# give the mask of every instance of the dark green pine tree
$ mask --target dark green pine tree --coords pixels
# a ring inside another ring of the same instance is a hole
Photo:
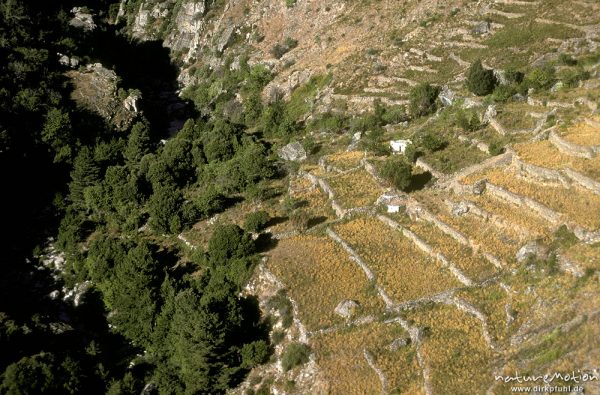
[[[151,145],[148,127],[144,122],[138,122],[133,125],[130,133],[124,155],[126,162],[130,168],[138,165],[144,155],[148,154],[150,151]]]
[[[480,60],[473,63],[467,72],[467,76],[466,85],[469,90],[477,96],[484,96],[493,92],[497,82],[493,72],[493,70],[485,69]]]
[[[72,180],[69,186],[70,190],[70,197],[73,203],[78,206],[83,203],[84,195],[84,188],[95,185],[99,180],[100,169],[98,165],[94,160],[92,151],[87,147],[83,147],[75,159],[71,173],[71,178]]]

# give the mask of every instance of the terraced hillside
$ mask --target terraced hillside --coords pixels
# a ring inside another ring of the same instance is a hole
[[[600,3],[592,0],[401,1],[240,1],[222,2],[178,2],[179,24],[164,26],[165,44],[173,49],[182,67],[180,81],[191,90],[209,75],[223,73],[220,64],[233,71],[241,59],[268,68],[273,77],[261,94],[265,107],[284,97],[285,113],[293,119],[294,133],[272,136],[273,152],[293,141],[302,145],[302,159],[282,161],[286,175],[269,185],[282,193],[259,201],[240,203],[180,235],[190,246],[202,247],[216,222],[241,222],[247,212],[266,209],[272,218],[263,234],[254,236],[264,244],[262,260],[245,290],[257,296],[262,310],[271,317],[273,356],[267,364],[254,368],[242,385],[231,393],[405,394],[503,394],[524,383],[503,383],[498,377],[579,372],[600,375],[600,148]],[[411,164],[410,185],[399,191],[384,173],[385,165],[393,157],[388,142],[397,139],[410,140],[417,151],[404,155]],[[136,37],[152,39],[152,24],[160,25],[163,3],[141,2],[140,11],[129,15]],[[469,68],[478,60],[495,75],[496,88],[476,97],[467,87]],[[433,111],[413,114],[414,92],[425,83],[437,87]],[[288,369],[283,366],[289,349],[299,343],[308,347],[308,359]],[[195,95],[227,90],[217,78]],[[600,393],[599,380],[581,383],[587,393]],[[228,102],[245,106],[250,99],[237,95]],[[552,385],[575,385],[563,377]],[[146,10],[156,18],[139,18]],[[211,15],[200,22],[192,16]],[[220,51],[209,50],[218,42]]]

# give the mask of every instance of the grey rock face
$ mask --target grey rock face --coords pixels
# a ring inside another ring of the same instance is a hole
[[[344,318],[349,318],[353,316],[356,312],[357,309],[360,308],[360,304],[357,302],[353,300],[344,300],[337,305],[334,311],[335,313]]]
[[[307,158],[307,154],[303,146],[298,142],[294,142],[288,144],[279,150],[278,154],[280,158],[289,161],[302,161]]]

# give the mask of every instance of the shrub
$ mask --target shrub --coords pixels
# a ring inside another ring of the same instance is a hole
[[[392,156],[386,160],[380,169],[381,176],[387,180],[396,188],[400,190],[407,190],[411,183],[412,173],[412,165],[403,158],[399,156]]]
[[[282,355],[281,365],[284,371],[288,371],[293,368],[297,366],[301,365],[309,361],[310,350],[308,346],[304,344],[298,343],[292,343],[285,349]]]
[[[267,212],[263,211],[257,211],[247,215],[245,219],[244,225],[244,229],[249,232],[255,233],[259,232],[264,229],[270,218]]]
[[[298,44],[297,40],[295,40],[289,37],[287,37],[284,41],[283,43],[277,44],[272,48],[270,52],[275,58],[280,59],[283,55],[291,50],[297,46]]]
[[[269,348],[267,343],[263,340],[260,340],[244,344],[242,348],[240,353],[242,358],[242,362],[241,366],[244,368],[252,368],[265,362],[269,355]]]
[[[429,152],[434,152],[442,149],[447,145],[447,141],[440,135],[431,131],[426,133],[420,137],[420,145],[424,148]]]
[[[512,98],[517,92],[516,88],[512,85],[498,85],[492,95],[492,101],[500,103],[506,102]]]
[[[566,70],[560,73],[560,78],[563,83],[565,87],[576,87],[580,81],[586,80],[590,78],[590,73],[582,68],[577,68]]]
[[[409,98],[410,102],[409,106],[411,115],[414,117],[424,116],[433,113],[436,109],[436,100],[440,91],[439,87],[425,83],[417,86],[411,90]]]
[[[298,210],[293,212],[290,216],[290,220],[293,228],[299,231],[304,231],[308,229],[310,218],[309,213],[304,210]]]
[[[482,125],[481,124],[478,114],[474,111],[469,111],[461,110],[457,112],[455,120],[455,124],[465,132],[473,132],[480,129]]]
[[[483,66],[480,59],[472,64],[467,73],[466,85],[469,90],[476,95],[480,96],[484,96],[491,93],[496,85],[497,82],[492,70],[486,69]]]
[[[296,4],[297,0],[286,0],[286,7],[290,8],[294,6]]]
[[[541,89],[547,89],[551,87],[556,81],[555,68],[549,65],[542,66],[534,69],[529,73],[528,73],[525,79],[526,86],[530,88]]]

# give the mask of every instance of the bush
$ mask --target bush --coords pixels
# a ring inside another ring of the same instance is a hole
[[[399,156],[392,156],[385,161],[380,170],[381,176],[391,183],[396,188],[403,191],[407,190],[411,184],[412,174],[412,165],[403,158]]]
[[[428,132],[420,137],[420,145],[424,148],[429,152],[434,152],[443,149],[447,145],[447,141],[441,136],[437,133],[432,132]]]
[[[290,220],[293,228],[299,231],[304,231],[308,229],[309,225],[310,218],[309,213],[304,210],[298,210],[293,212],[290,216]]]
[[[289,8],[293,7],[296,3],[297,0],[286,0],[286,6]]]
[[[263,340],[260,340],[244,344],[242,348],[240,353],[242,358],[242,362],[241,366],[244,368],[252,368],[265,362],[269,355],[269,348],[267,343]]]
[[[286,372],[295,367],[303,364],[309,361],[310,350],[308,346],[304,344],[298,343],[292,343],[283,352],[281,361],[282,367]]]
[[[527,74],[525,81],[527,87],[537,89],[547,89],[551,87],[556,81],[555,68],[546,64],[545,66],[536,68]]]
[[[270,219],[268,213],[264,211],[257,211],[247,215],[245,219],[244,225],[244,229],[249,232],[255,233],[259,232],[263,230]]]
[[[459,110],[456,115],[455,122],[456,126],[457,126],[466,132],[473,132],[479,130],[482,126],[478,115],[475,111],[471,111]]]
[[[480,59],[472,64],[467,73],[466,87],[477,96],[484,96],[491,93],[494,89],[497,82],[492,70],[486,69],[483,66]]]
[[[409,106],[411,115],[414,117],[424,116],[435,112],[436,108],[436,100],[440,91],[439,87],[425,83],[417,86],[411,90],[409,98],[410,102]]]
[[[279,59],[284,56],[283,55],[291,50],[297,46],[298,44],[297,40],[295,40],[289,37],[287,37],[284,41],[283,43],[279,43],[274,46],[271,50],[270,52],[275,58]]]
[[[492,95],[492,101],[499,103],[503,103],[509,101],[517,92],[516,88],[511,85],[498,85]]]

